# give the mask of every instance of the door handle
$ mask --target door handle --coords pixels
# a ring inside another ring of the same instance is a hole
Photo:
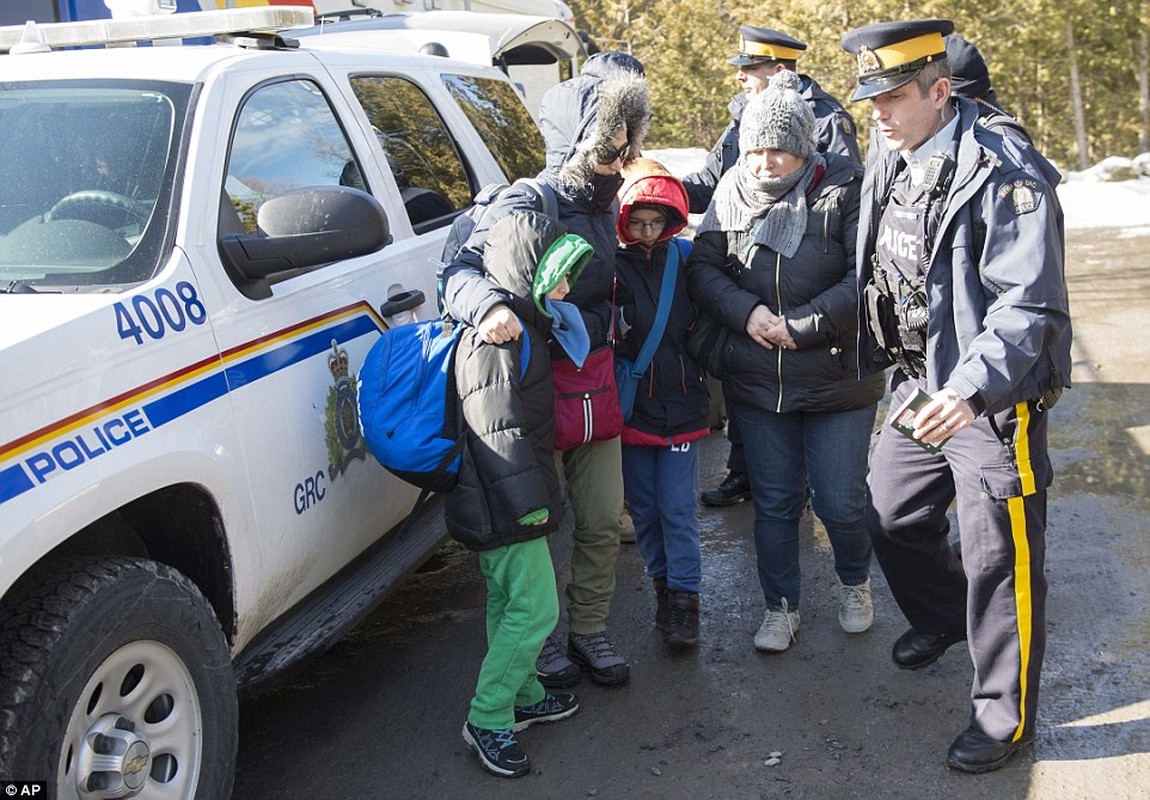
[[[416,289],[404,291],[396,295],[389,297],[387,301],[380,306],[380,314],[384,317],[390,317],[405,311],[413,309],[423,304],[426,299],[423,291]]]

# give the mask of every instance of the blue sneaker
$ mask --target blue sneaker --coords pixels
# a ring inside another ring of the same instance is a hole
[[[512,729],[486,729],[475,727],[468,720],[463,727],[462,736],[469,747],[478,757],[482,765],[489,771],[501,777],[517,778],[527,775],[530,771],[530,763],[527,756],[518,743]]]
[[[579,709],[578,700],[572,692],[548,692],[540,702],[530,706],[522,706],[514,708],[515,723],[513,728],[515,732],[521,731],[536,723],[547,723],[557,721],[574,715]]]

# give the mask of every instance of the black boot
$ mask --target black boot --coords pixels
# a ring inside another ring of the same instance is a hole
[[[717,507],[734,505],[750,497],[750,487],[748,475],[743,472],[731,470],[724,479],[716,488],[707,490],[701,493],[701,499],[704,505]]]
[[[694,647],[698,641],[699,625],[699,597],[697,593],[682,591],[668,590],[668,624],[664,630],[663,641],[668,647],[677,648]]]
[[[655,627],[661,632],[666,630],[669,620],[668,592],[666,579],[654,579],[652,583],[656,594],[656,606]]]

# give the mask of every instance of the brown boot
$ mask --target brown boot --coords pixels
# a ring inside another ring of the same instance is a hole
[[[656,596],[656,608],[655,625],[658,630],[662,632],[666,630],[669,620],[668,592],[666,579],[655,579],[652,581]]]
[[[699,597],[697,593],[682,591],[668,590],[668,622],[663,631],[663,640],[668,647],[677,648],[694,647],[698,641],[699,627]]]

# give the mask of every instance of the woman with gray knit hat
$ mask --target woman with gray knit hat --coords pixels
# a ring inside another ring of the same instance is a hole
[[[841,155],[817,153],[814,116],[798,92],[797,76],[784,70],[773,77],[768,88],[751,99],[742,120],[739,162],[723,176],[699,227],[687,271],[691,292],[700,308],[731,330],[723,357],[723,394],[743,433],[755,513],[754,534],[760,583],[767,610],[753,641],[757,650],[782,653],[795,640],[800,620],[799,524],[808,496],[831,541],[839,583],[839,623],[846,633],[867,631],[873,619],[869,573],[871,546],[863,524],[868,443],[883,385],[881,375],[859,380],[856,365],[857,304],[854,283],[855,242],[862,169]]]

